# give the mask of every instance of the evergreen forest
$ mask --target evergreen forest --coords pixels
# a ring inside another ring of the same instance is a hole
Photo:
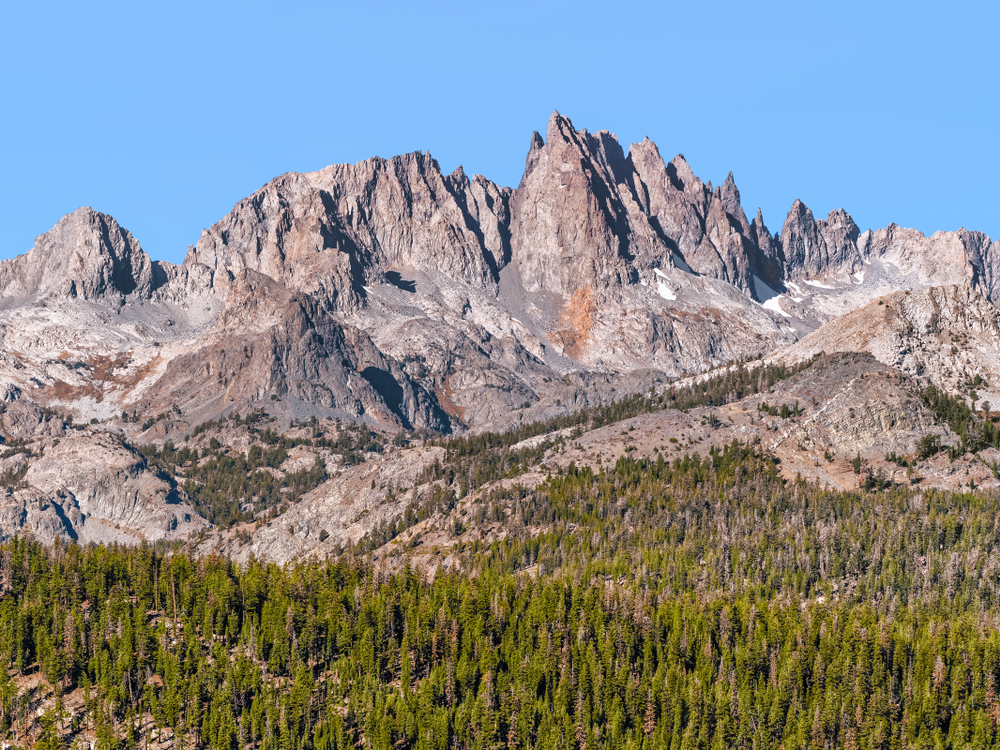
[[[664,748],[670,750],[748,748],[988,748],[1000,743],[1000,559],[1000,496],[981,492],[958,494],[898,487],[876,492],[838,492],[780,477],[776,460],[757,446],[734,443],[723,450],[666,461],[626,457],[598,472],[571,468],[530,491],[513,486],[490,497],[511,531],[494,544],[467,543],[450,569],[389,568],[365,554],[280,567],[253,560],[245,566],[176,549],[43,545],[22,536],[0,546],[0,728],[11,742],[46,748],[69,747],[91,736],[100,748],[168,747],[314,749]]]

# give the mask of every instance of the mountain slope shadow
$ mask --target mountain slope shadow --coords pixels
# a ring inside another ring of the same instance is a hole
[[[393,271],[387,271],[385,274],[385,278],[389,283],[403,291],[410,293],[416,293],[416,281],[408,280],[402,278],[399,272]]]
[[[372,386],[381,397],[388,408],[398,414],[403,421],[406,429],[412,428],[405,416],[404,411],[400,408],[403,404],[404,394],[403,389],[389,371],[373,366],[367,366],[360,373]]]

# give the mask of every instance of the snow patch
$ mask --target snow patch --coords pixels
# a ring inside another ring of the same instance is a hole
[[[660,296],[667,300],[673,301],[677,299],[676,295],[673,292],[663,281],[657,281],[657,289]]]
[[[667,279],[668,277],[663,271],[658,268],[654,268],[654,273],[658,276]]]
[[[808,295],[808,293],[802,291],[800,287],[794,282],[786,282],[786,286],[798,296],[789,295],[790,298],[797,303],[801,303]]]
[[[793,317],[781,308],[780,304],[780,300],[784,295],[773,289],[753,273],[754,286],[759,297],[763,299],[761,303],[762,307],[777,313],[787,318]]]
[[[775,297],[780,296],[780,293],[773,289],[754,274],[752,274],[755,289],[758,295],[763,301],[767,301]]]
[[[857,283],[863,283],[865,275],[867,269],[862,268],[859,272],[853,275],[857,278]]]
[[[817,281],[809,280],[803,280],[803,283],[815,287],[826,289],[835,289],[835,287],[827,285]]]
[[[780,299],[785,295],[779,295],[769,299],[761,304],[764,308],[777,313],[787,318],[791,318],[792,316],[781,308],[780,303]]]

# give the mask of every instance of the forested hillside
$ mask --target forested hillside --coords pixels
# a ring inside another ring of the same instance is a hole
[[[509,538],[492,546],[466,545],[461,569],[426,580],[409,568],[390,575],[357,558],[280,567],[253,562],[241,570],[221,557],[196,558],[182,551],[43,545],[21,538],[0,547],[0,661],[0,724],[9,741],[51,748],[94,739],[100,747],[321,748],[890,748],[995,746],[1000,715],[1000,640],[998,625],[1000,497],[984,493],[949,494],[898,489],[881,493],[837,493],[780,478],[774,459],[752,446],[734,444],[706,459],[687,457],[672,462],[624,459],[602,473],[570,470],[531,492],[509,491],[516,507]]]

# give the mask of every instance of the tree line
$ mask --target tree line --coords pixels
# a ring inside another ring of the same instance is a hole
[[[87,729],[96,732],[101,748],[145,746],[155,735],[172,735],[178,746],[217,748],[670,748],[983,748],[997,745],[999,712],[1000,497],[990,492],[951,493],[897,488],[881,492],[839,492],[781,477],[777,460],[755,445],[734,443],[705,457],[622,459],[598,472],[572,467],[531,491],[517,488],[491,493],[484,506],[508,519],[505,539],[458,549],[461,566],[429,576],[406,564],[390,571],[361,556],[277,566],[253,560],[241,568],[225,558],[145,548],[45,546],[21,537],[0,547],[0,728],[10,737],[58,744]],[[18,683],[36,669],[60,699],[40,716]],[[68,718],[58,703],[72,690],[85,695],[86,711]]]

